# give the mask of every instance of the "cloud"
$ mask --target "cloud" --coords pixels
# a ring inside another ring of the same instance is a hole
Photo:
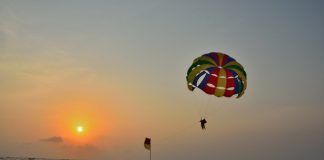
[[[43,142],[48,142],[59,143],[63,142],[63,138],[59,136],[55,136],[51,137],[42,139],[39,140]]]

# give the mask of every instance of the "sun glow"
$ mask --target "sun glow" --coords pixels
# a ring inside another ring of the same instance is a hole
[[[78,126],[77,125],[76,130],[78,133],[83,133],[84,131],[84,127],[82,126]]]
[[[108,107],[102,107],[98,102],[90,101],[86,101],[86,98],[80,99],[62,104],[58,105],[61,106],[55,108],[64,108],[64,111],[60,110],[56,110],[51,112],[58,113],[53,118],[53,124],[55,124],[55,130],[56,134],[62,136],[66,142],[79,145],[84,144],[91,144],[95,142],[100,137],[107,134],[109,129],[111,134],[112,128],[113,127],[112,123],[106,123],[109,122],[113,122],[114,115],[107,113],[106,108]]]

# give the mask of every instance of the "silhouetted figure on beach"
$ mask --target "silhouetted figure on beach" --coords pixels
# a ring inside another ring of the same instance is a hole
[[[207,122],[205,118],[200,120],[201,126],[201,127],[204,131],[206,129],[205,125]]]

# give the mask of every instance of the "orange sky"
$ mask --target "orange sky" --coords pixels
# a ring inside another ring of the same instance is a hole
[[[323,159],[324,137],[324,112],[322,102],[324,86],[323,65],[323,3],[304,1],[292,2],[286,1],[200,1],[110,1],[23,1],[1,0],[0,5],[0,156],[14,156],[103,160],[147,159],[148,153],[143,146],[144,137],[152,137],[152,151],[154,159],[174,159],[179,160],[214,159],[284,160]],[[219,98],[207,96],[198,92],[194,94],[187,89],[185,75],[194,58],[211,51],[223,52],[233,57],[244,66],[247,73],[248,86],[245,95],[241,98]],[[202,115],[208,120],[206,131],[201,131],[199,121]],[[78,133],[75,128],[80,125],[84,127],[84,132]]]

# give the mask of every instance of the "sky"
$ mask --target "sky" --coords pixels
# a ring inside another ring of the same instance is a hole
[[[144,149],[143,145],[145,137],[152,138],[152,159],[160,159],[193,160],[197,159],[246,160],[303,160],[307,159],[320,160],[324,159],[324,108],[322,104],[324,85],[323,65],[324,53],[324,2],[317,0],[248,0],[244,1],[224,0],[142,0],[72,1],[0,0],[0,156],[11,156],[83,159],[99,160],[103,159],[120,160],[149,159],[149,151]],[[209,96],[198,91],[194,93],[187,89],[185,76],[194,58],[212,51],[224,52],[233,57],[244,66],[247,76],[248,88],[241,98],[220,98]],[[200,130],[199,121],[202,115],[208,120],[205,131]],[[84,132],[77,132],[76,128],[81,126]]]

